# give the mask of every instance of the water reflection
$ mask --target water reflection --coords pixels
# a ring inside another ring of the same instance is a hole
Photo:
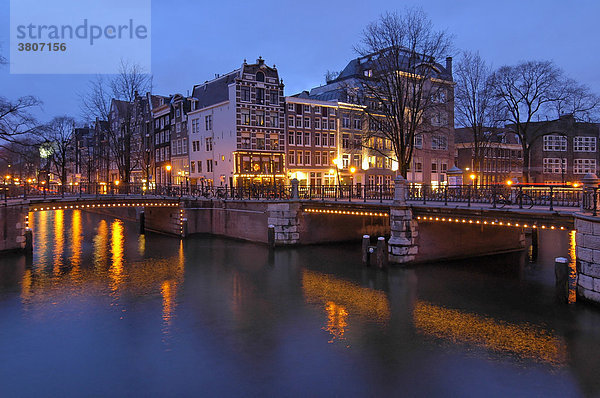
[[[448,340],[453,343],[471,344],[502,353],[511,353],[516,354],[520,357],[549,362],[553,364],[563,364],[566,359],[566,346],[562,339],[543,329],[527,324],[515,324],[475,314],[443,307],[420,301],[416,304],[413,315],[415,328],[420,332],[429,335]]]
[[[343,340],[347,325],[347,321],[348,313],[345,307],[342,306],[330,301],[325,306],[325,310],[327,314],[327,326],[323,329],[330,333],[332,337],[329,343],[332,343],[336,340]]]
[[[576,302],[576,286],[577,282],[576,259],[576,230],[569,231],[569,256],[570,260],[569,265],[569,276],[568,297],[567,299],[569,304],[572,304]]]
[[[111,244],[110,248],[112,256],[111,259],[111,265],[109,269],[109,277],[111,281],[110,287],[113,294],[117,294],[120,287],[123,283],[124,279],[123,268],[124,244],[125,242],[123,223],[121,220],[115,219],[111,225]]]
[[[53,265],[54,265],[53,271],[55,276],[59,276],[60,272],[60,269],[63,264],[64,236],[64,231],[65,227],[64,222],[64,210],[55,210],[54,213],[54,254],[53,252],[54,261]]]

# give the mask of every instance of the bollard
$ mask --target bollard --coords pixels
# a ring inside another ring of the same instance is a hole
[[[532,262],[536,261],[538,257],[539,245],[538,229],[536,228],[532,228],[531,233],[531,252],[530,261]]]
[[[370,236],[368,235],[363,235],[362,242],[362,261],[364,265],[368,265],[369,260],[368,249],[368,248],[370,244]]]
[[[145,234],[145,212],[143,211],[141,211],[139,215],[139,233],[141,234]]]
[[[381,269],[387,267],[387,262],[388,254],[387,245],[384,237],[379,237],[377,243],[376,255],[377,267]]]
[[[268,244],[270,247],[274,247],[275,245],[275,226],[270,224],[269,226],[268,224]]]
[[[24,248],[25,252],[29,253],[33,251],[33,247],[32,230],[31,228],[26,228],[25,231],[24,236],[25,234],[25,246]]]
[[[555,260],[555,282],[557,298],[562,302],[567,302],[568,298],[569,284],[569,260],[564,257],[556,257]]]

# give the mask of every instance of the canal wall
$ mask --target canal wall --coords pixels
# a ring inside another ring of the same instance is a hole
[[[0,208],[0,252],[9,251],[19,251],[25,249],[25,236],[26,220],[29,210],[28,206],[7,206]]]
[[[525,233],[523,228],[443,222],[419,222],[416,240],[418,251],[415,255],[414,262],[438,261],[504,253],[521,250],[526,247]]]
[[[600,218],[577,214],[575,217],[576,239],[576,258],[577,280],[577,293],[579,297],[596,303],[600,303]]]

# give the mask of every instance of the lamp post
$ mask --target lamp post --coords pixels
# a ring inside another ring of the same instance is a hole
[[[171,186],[171,168],[172,168],[170,164],[165,166],[166,170],[168,173],[168,190],[170,194]]]

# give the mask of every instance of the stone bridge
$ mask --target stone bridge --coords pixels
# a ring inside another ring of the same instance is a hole
[[[312,244],[360,240],[363,235],[386,237],[389,262],[399,264],[417,264],[423,262],[462,258],[521,250],[525,249],[525,233],[530,231],[534,237],[537,230],[576,231],[578,286],[580,296],[600,303],[600,218],[583,212],[578,208],[565,208],[553,210],[539,208],[525,209],[494,209],[488,204],[449,204],[430,202],[426,204],[406,201],[408,186],[401,177],[395,181],[394,201],[350,202],[327,200],[301,200],[294,198],[287,200],[241,200],[155,197],[151,196],[101,196],[57,199],[9,201],[1,210],[0,251],[25,249],[27,231],[30,212],[60,210],[78,210],[91,211],[140,222],[149,230],[181,237],[198,233],[218,235],[278,246]]]

